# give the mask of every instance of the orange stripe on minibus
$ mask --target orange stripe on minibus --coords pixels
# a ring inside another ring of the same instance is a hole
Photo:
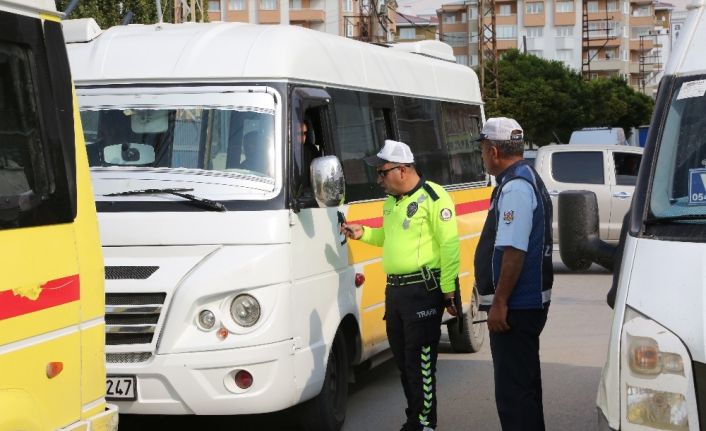
[[[480,200],[461,203],[455,206],[457,216],[463,215],[476,212],[488,210],[490,202],[489,198],[488,199]],[[359,224],[374,228],[381,227],[383,222],[383,217],[373,217],[375,218],[362,219],[347,222],[351,224]]]
[[[0,293],[0,320],[8,319],[76,301],[80,299],[80,283],[79,274],[69,276],[49,281],[39,287],[41,290],[38,297],[34,300],[27,297],[15,294],[12,290],[7,290]]]

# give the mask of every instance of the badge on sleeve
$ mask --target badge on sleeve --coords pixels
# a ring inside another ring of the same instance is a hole
[[[447,208],[445,208],[440,211],[440,217],[442,221],[447,221],[451,219],[453,214],[451,210]]]
[[[417,202],[412,202],[407,206],[407,210],[406,213],[408,218],[410,218],[416,213],[418,209],[418,205]]]
[[[510,210],[508,211],[504,211],[503,216],[503,220],[506,224],[510,224],[514,219],[514,210]]]

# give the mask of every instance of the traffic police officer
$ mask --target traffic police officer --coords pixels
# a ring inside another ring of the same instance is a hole
[[[406,423],[402,426],[403,431],[433,430],[436,425],[436,363],[441,321],[445,308],[452,316],[457,314],[453,298],[456,290],[459,265],[459,243],[454,203],[449,195],[441,186],[421,178],[414,167],[414,157],[409,147],[401,142],[386,140],[383,148],[376,155],[365,158],[366,163],[377,168],[378,182],[389,196],[383,205],[383,224],[381,228],[373,228],[355,224],[344,224],[341,229],[350,239],[358,239],[369,244],[383,247],[382,265],[387,277],[385,315],[387,335],[397,365],[400,371],[404,393],[407,400]]]
[[[543,413],[541,376],[539,354],[539,337],[546,322],[553,280],[552,247],[552,204],[545,186],[537,173],[522,157],[524,145],[523,132],[519,124],[513,119],[501,117],[488,119],[480,135],[482,158],[488,172],[496,176],[497,186],[492,193],[490,206],[475,255],[475,274],[482,310],[489,310],[487,319],[494,370],[496,404],[503,431],[543,431],[545,427]]]

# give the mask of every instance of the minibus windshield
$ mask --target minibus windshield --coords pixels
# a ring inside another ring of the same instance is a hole
[[[275,122],[273,98],[266,94],[229,93],[215,95],[211,98],[189,94],[180,99],[176,94],[152,95],[148,98],[137,95],[101,96],[101,106],[93,107],[84,103],[94,98],[81,97],[81,115],[90,167],[156,167],[197,169],[240,173],[253,176],[274,177],[275,156],[274,137]],[[203,103],[182,105],[173,102],[191,102],[195,99]],[[149,103],[140,103],[140,99],[149,99]],[[107,98],[111,105],[105,104]]]
[[[706,223],[706,115],[706,76],[691,76],[683,79],[675,85],[658,149],[651,194],[649,199],[651,216],[649,222],[665,221],[683,223]]]

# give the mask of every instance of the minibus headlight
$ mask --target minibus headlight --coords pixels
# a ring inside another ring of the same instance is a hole
[[[627,418],[629,422],[636,424],[659,429],[680,430],[688,430],[688,414],[687,403],[684,395],[676,393],[659,391],[643,388],[635,387],[627,385]]]
[[[684,431],[689,430],[689,405],[695,403],[692,392],[688,390],[693,383],[687,378],[691,373],[691,364],[688,352],[682,342],[676,335],[660,324],[627,306],[622,327],[620,386],[625,414],[625,420],[629,423],[652,429]],[[699,420],[694,416],[693,421]]]
[[[256,298],[248,294],[240,294],[231,302],[230,312],[233,319],[237,324],[243,327],[249,327],[254,325],[259,320],[261,313],[260,305]]]
[[[203,310],[199,313],[198,320],[199,326],[204,329],[209,330],[215,325],[216,321],[215,315],[212,311],[208,310]]]

